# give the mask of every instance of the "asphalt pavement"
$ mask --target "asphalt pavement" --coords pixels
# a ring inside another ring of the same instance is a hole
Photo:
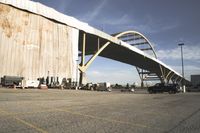
[[[200,93],[188,93],[170,94],[166,93],[160,94],[149,94],[144,91],[137,91],[134,93],[125,92],[123,93],[118,91],[108,92],[83,91],[81,90],[58,90],[54,89],[48,90],[28,89],[24,90],[18,89],[17,90],[11,89],[0,88],[0,133],[33,133],[37,132],[42,133],[169,133],[200,133]]]

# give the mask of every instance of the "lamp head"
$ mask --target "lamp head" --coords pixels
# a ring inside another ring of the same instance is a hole
[[[177,45],[182,46],[185,45],[183,44],[185,43],[181,43]]]

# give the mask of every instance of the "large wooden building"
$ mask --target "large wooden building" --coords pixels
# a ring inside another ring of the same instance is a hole
[[[50,13],[54,12],[55,13],[50,15],[56,15],[57,12],[52,9],[44,6],[38,3],[27,1],[19,3],[19,0],[13,1],[7,0],[9,1],[0,1],[0,77],[5,75],[14,76],[20,76],[25,78],[25,80],[37,80],[37,78],[46,77],[48,76],[59,77],[60,82],[64,78],[71,78],[72,80],[76,80],[76,70],[77,66],[76,61],[78,57],[78,45],[79,31],[75,28],[66,25],[52,19],[52,20],[38,13],[43,12]],[[29,10],[23,9],[23,7],[27,7]],[[29,11],[33,9],[33,13]],[[52,12],[49,11],[53,10]]]

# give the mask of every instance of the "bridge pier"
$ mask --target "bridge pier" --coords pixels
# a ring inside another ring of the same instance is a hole
[[[83,85],[85,81],[85,69],[83,69],[85,64],[85,54],[86,40],[86,33],[83,33],[83,37],[82,50],[81,58],[81,62],[79,66],[80,74],[79,85]]]
[[[80,74],[79,84],[82,85],[87,84],[87,82],[86,73],[81,71]]]

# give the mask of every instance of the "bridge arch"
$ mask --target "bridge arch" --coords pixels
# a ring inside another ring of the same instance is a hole
[[[140,32],[134,31],[126,31],[118,33],[117,33],[113,35],[115,37],[131,45],[132,46],[136,47],[142,51],[146,51],[151,52],[151,55],[149,56],[152,56],[157,59],[157,56],[154,48],[150,41],[142,34]],[[165,76],[160,77],[155,73],[153,73],[138,67],[136,67],[136,69],[138,72],[139,76],[141,80],[141,84],[142,88],[144,84],[143,82],[145,81],[160,80],[162,82],[164,82],[163,77]],[[162,67],[160,65],[160,70],[163,76],[163,74]],[[147,54],[149,54],[148,52]]]

